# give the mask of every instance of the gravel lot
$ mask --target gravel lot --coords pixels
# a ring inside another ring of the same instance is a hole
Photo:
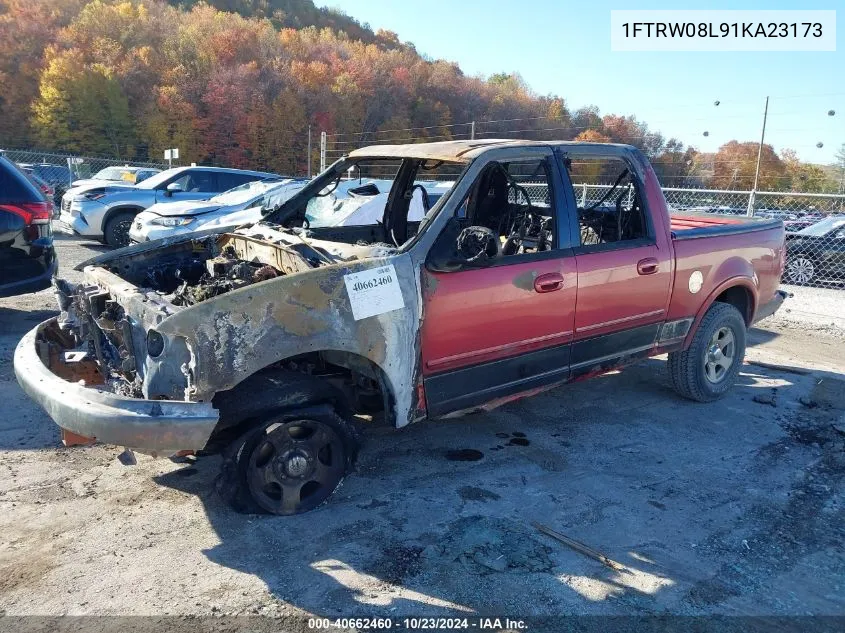
[[[668,388],[662,359],[460,420],[419,424],[401,431],[370,430],[356,470],[327,504],[309,514],[285,518],[235,514],[210,490],[219,462],[209,456],[189,465],[141,456],[134,467],[117,462],[118,447],[61,448],[57,427],[20,391],[11,369],[14,346],[24,332],[54,313],[52,294],[44,293],[0,300],[0,397],[7,411],[0,424],[0,614],[316,614],[328,616],[634,614],[845,614],[843,475],[845,468],[845,331],[832,322],[804,322],[794,310],[752,331],[748,359],[768,365],[747,364],[736,389],[721,402],[703,405],[681,400]],[[613,570],[535,531],[530,522],[538,521],[605,553],[625,568]],[[58,244],[63,271],[103,248],[64,237]],[[458,449],[481,451],[479,461],[454,461]]]

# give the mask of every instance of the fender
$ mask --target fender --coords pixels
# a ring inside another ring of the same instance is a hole
[[[713,289],[704,301],[696,314],[693,324],[684,340],[683,349],[688,349],[702,319],[710,307],[715,301],[717,297],[727,290],[734,287],[741,287],[750,293],[750,302],[748,314],[743,315],[747,325],[751,324],[758,302],[758,293],[757,288],[752,278],[746,275],[736,275],[722,282]]]
[[[307,352],[336,352],[368,360],[376,366],[392,400],[390,413],[398,427],[413,421],[415,400],[414,386],[418,360],[409,350],[415,349],[420,320],[416,271],[408,254],[346,262],[282,276],[232,291],[181,310],[161,320],[155,327],[162,335],[185,338],[192,358],[181,370],[188,377],[197,399],[208,399],[218,392],[231,389],[248,377],[277,362]],[[404,308],[358,320],[354,319],[344,280],[346,274],[393,264],[403,293]]]
[[[114,207],[108,209],[103,217],[101,229],[104,233],[105,228],[112,217],[121,212],[132,212],[139,213],[145,210],[144,207],[130,204],[123,205],[119,204]]]

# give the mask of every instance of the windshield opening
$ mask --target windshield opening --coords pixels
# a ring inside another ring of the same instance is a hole
[[[135,187],[142,189],[156,189],[162,185],[179,172],[180,168],[175,168],[173,169],[169,169],[158,173],[146,179],[137,185]]]

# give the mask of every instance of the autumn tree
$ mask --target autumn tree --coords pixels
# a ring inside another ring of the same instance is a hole
[[[734,140],[721,146],[714,157],[714,169],[710,184],[713,188],[748,190],[753,189],[759,144],[754,142],[739,142]],[[777,155],[771,145],[765,144],[762,148],[758,186],[758,190],[776,190],[782,184],[782,180],[785,175],[785,166],[783,162]]]
[[[41,76],[38,96],[33,105],[34,121],[38,139],[42,147],[56,147],[71,152],[99,155],[110,155],[120,158],[131,158],[134,152],[134,126],[130,117],[127,99],[116,79],[101,67],[87,67],[76,49],[62,52],[50,51],[46,68]]]

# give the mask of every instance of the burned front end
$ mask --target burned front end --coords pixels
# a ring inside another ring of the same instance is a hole
[[[45,322],[27,335],[17,349],[15,364],[19,381],[62,427],[79,435],[153,452],[202,448],[218,419],[210,403],[213,393],[198,389],[194,378],[198,359],[188,337],[162,334],[157,328],[169,318],[196,305],[232,291],[312,268],[330,255],[317,252],[302,243],[301,253],[296,247],[275,246],[252,237],[225,235],[185,240],[156,248],[132,248],[125,254],[111,254],[85,267],[85,283],[75,284],[62,280],[55,281],[61,315]],[[99,403],[107,405],[111,419],[106,427],[95,412]]]

